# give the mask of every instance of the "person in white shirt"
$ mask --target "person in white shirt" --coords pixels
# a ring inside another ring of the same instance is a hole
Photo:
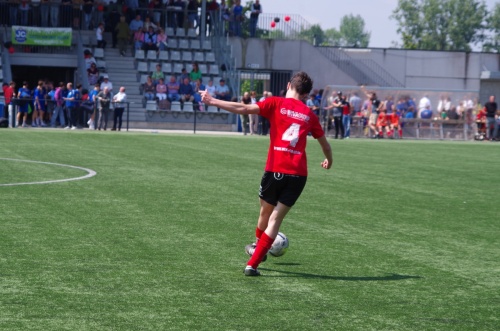
[[[102,48],[104,49],[106,45],[106,42],[103,37],[104,29],[104,23],[99,23],[99,24],[96,30],[96,34],[97,46],[98,48]]]
[[[105,87],[108,87],[108,91],[111,92],[112,92],[113,88],[113,84],[109,81],[109,77],[106,73],[103,77],[103,81],[100,86],[100,89],[103,90],[104,90]]]
[[[421,115],[422,111],[427,110],[431,110],[431,104],[430,100],[427,95],[424,95],[424,96],[419,102],[418,110],[419,108],[418,118],[421,118]]]
[[[208,85],[206,87],[207,92],[213,97],[215,97],[216,88],[213,84],[213,80],[209,80]]]
[[[121,86],[117,94],[113,96],[114,110],[114,114],[113,127],[110,131],[117,131],[115,130],[121,131],[122,123],[122,119],[124,111],[127,105],[127,96],[125,92],[125,87]]]

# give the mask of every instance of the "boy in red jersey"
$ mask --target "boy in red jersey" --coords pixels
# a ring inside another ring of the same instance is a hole
[[[260,213],[256,229],[256,244],[247,246],[246,251],[251,257],[244,271],[245,276],[259,276],[258,266],[266,256],[276,237],[283,219],[299,197],[305,185],[307,177],[306,141],[309,131],[315,139],[317,139],[326,158],[321,164],[323,168],[330,169],[333,161],[331,148],[324,134],[318,118],[301,100],[307,97],[312,88],[312,79],[304,72],[297,72],[288,84],[285,98],[277,97],[271,97],[255,104],[246,104],[223,101],[213,98],[204,90],[201,94],[203,103],[221,108],[236,114],[257,114],[269,120],[270,124],[270,144],[267,161],[259,192],[260,202]]]

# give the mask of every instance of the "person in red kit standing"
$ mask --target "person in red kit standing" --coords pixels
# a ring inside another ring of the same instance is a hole
[[[221,108],[236,114],[259,114],[270,121],[270,144],[267,161],[259,192],[260,202],[260,213],[256,230],[256,243],[246,246],[247,254],[251,255],[243,274],[247,276],[259,276],[260,272],[257,269],[271,247],[278,233],[282,221],[299,197],[306,183],[308,173],[306,153],[305,153],[307,138],[309,131],[315,139],[317,139],[322,149],[325,158],[321,165],[324,169],[330,169],[333,161],[331,148],[326,138],[318,118],[301,100],[307,97],[311,90],[313,83],[310,77],[304,72],[298,72],[292,78],[288,84],[285,98],[279,97],[271,97],[255,104],[245,104],[215,99],[206,90],[201,93],[203,103]]]

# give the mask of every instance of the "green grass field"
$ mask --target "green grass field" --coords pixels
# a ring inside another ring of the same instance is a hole
[[[262,277],[245,277],[242,272],[247,260],[243,246],[253,241],[258,209],[258,190],[268,148],[268,138],[258,137],[133,133],[98,133],[20,129],[0,131],[0,157],[65,164],[92,169],[98,174],[86,180],[40,185],[0,186],[0,330],[500,330],[500,211],[499,194],[500,144],[480,143],[352,140],[332,142],[335,166],[328,172],[319,166],[323,158],[318,144],[311,139],[308,149],[310,175],[306,189],[283,223],[282,230],[290,238],[290,248],[284,257],[270,259],[261,265]],[[54,180],[83,176],[85,171],[51,165],[0,160],[0,184]]]

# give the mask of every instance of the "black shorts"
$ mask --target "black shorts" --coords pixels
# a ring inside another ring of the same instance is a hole
[[[288,175],[286,174],[270,172],[265,172],[262,178],[259,193],[260,198],[270,204],[276,206],[278,202],[279,202],[289,207],[293,206],[301,194],[305,186],[307,180],[307,176]]]

